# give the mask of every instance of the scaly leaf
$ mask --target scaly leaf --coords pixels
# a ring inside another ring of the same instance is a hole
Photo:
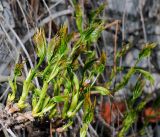
[[[140,73],[148,80],[149,80],[152,85],[154,84],[154,79],[151,73],[142,69],[138,68],[135,69],[135,70]]]
[[[91,89],[94,90],[100,94],[103,95],[110,95],[112,93],[106,88],[98,86],[95,86]]]
[[[40,58],[44,58],[46,53],[46,40],[45,36],[44,29],[40,28],[34,36],[33,41],[34,39],[35,45],[36,43],[37,54]]]
[[[133,90],[133,95],[132,100],[135,101],[135,99],[136,99],[141,96],[142,92],[142,91],[144,87],[145,82],[139,78],[137,81],[135,86]]]
[[[95,25],[95,28],[90,35],[90,40],[89,38],[90,42],[96,42],[98,38],[99,38],[101,33],[105,28],[103,23],[97,25]]]
[[[14,74],[16,76],[21,76],[23,67],[24,64],[22,63],[18,63],[15,65]]]
[[[140,59],[150,56],[151,52],[153,49],[154,47],[155,49],[156,45],[155,43],[148,44],[150,43],[146,44],[144,48],[140,51],[138,60],[142,60]]]
[[[76,20],[76,24],[79,32],[82,33],[83,29],[83,14],[82,7],[80,5],[76,5],[75,8]]]
[[[91,12],[89,19],[91,23],[95,22],[96,19],[99,14],[105,9],[106,5],[104,2],[102,5],[101,5],[96,9]]]
[[[124,44],[122,48],[118,53],[117,51],[116,58],[117,59],[118,59],[126,54],[127,52],[131,47],[130,43],[129,43],[125,45]]]
[[[131,67],[127,74],[124,76],[120,83],[117,84],[115,88],[115,91],[117,91],[121,89],[125,86],[126,86],[128,82],[131,77],[135,72],[135,71],[134,67]]]
[[[56,103],[63,102],[69,97],[67,96],[54,96],[53,99],[52,97],[50,101],[52,101]]]
[[[92,66],[95,62],[97,59],[92,59],[87,62],[85,64],[82,71],[82,75],[84,75],[85,71],[92,67]]]
[[[66,50],[67,52],[68,35],[68,29],[67,25],[63,25],[60,29],[59,32],[60,40],[59,53],[61,55],[65,53]]]
[[[77,93],[79,90],[79,82],[78,78],[74,72],[73,75],[73,82]]]
[[[86,136],[88,129],[88,124],[86,123],[84,123],[81,128],[80,131],[80,137],[86,137]]]
[[[137,118],[137,114],[135,110],[132,110],[129,112],[128,113],[123,121],[123,126],[121,130],[118,135],[118,137],[124,137],[127,132],[132,125],[136,120]]]
[[[47,61],[50,63],[52,59],[55,55],[55,54],[58,49],[60,42],[60,37],[57,35],[55,35],[48,44],[47,51],[47,55],[46,53],[47,57],[46,55],[47,59]]]

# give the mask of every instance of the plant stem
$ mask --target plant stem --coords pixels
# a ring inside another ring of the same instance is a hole
[[[7,100],[7,104],[9,104],[14,101],[16,94],[17,90],[17,86],[16,82],[17,76],[14,76],[13,82],[12,80],[9,80],[9,83],[12,90],[12,91],[11,95],[10,93]]]
[[[30,87],[31,82],[33,78],[36,73],[36,71],[37,70],[34,69],[30,70],[30,71],[27,78],[26,79],[23,84],[23,87],[22,94],[19,101],[18,102],[18,106],[21,110],[22,109],[26,106],[25,104],[26,98],[27,98]]]
[[[44,83],[42,89],[41,94],[39,100],[37,104],[33,110],[32,114],[34,115],[41,110],[44,99],[45,98],[48,87],[48,82],[46,81],[42,82]]]
[[[31,82],[36,74],[36,72],[39,67],[43,61],[44,59],[44,57],[41,57],[37,65],[36,65],[34,69],[31,69],[26,79],[23,84],[23,87],[22,94],[18,102],[18,106],[21,110],[22,109],[25,107],[26,107],[26,106],[25,102],[29,92],[29,90],[31,86]]]

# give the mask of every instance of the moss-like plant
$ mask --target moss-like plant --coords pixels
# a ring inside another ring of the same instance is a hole
[[[30,90],[32,94],[31,103],[32,101],[32,117],[41,117],[45,116],[51,119],[56,119],[57,117],[62,120],[66,121],[64,125],[57,130],[63,131],[64,130],[73,123],[73,119],[79,110],[84,107],[84,124],[81,130],[81,136],[85,136],[88,128],[88,124],[92,121],[95,103],[92,103],[90,98],[91,90],[96,89],[100,94],[105,95],[109,95],[110,91],[106,88],[94,85],[98,77],[103,71],[105,67],[106,58],[104,52],[99,59],[95,57],[95,51],[91,51],[91,44],[97,41],[101,33],[105,28],[105,23],[102,21],[93,21],[92,24],[87,26],[83,28],[82,21],[82,11],[79,5],[77,5],[76,15],[76,21],[78,30],[77,34],[79,35],[78,38],[75,38],[75,33],[68,33],[67,25],[63,25],[59,30],[55,36],[49,41],[46,40],[44,29],[40,28],[34,36],[33,40],[36,47],[36,51],[39,61],[34,68],[30,69],[29,73],[23,83],[22,93],[17,103],[16,98],[17,88],[16,79],[18,75],[17,71],[21,72],[21,68],[16,67],[14,79],[9,81],[12,91],[13,92],[9,94],[7,102],[7,107],[11,107],[13,102],[17,109],[16,111],[20,111],[27,107],[27,100],[28,96]],[[37,76],[42,82],[41,88],[37,88],[33,80]],[[82,54],[84,63],[82,67],[78,61]],[[47,92],[49,87],[53,87],[52,91],[50,97]],[[40,67],[44,61],[46,65],[43,70]],[[61,104],[60,110],[56,108]],[[16,66],[21,65],[17,64]]]
[[[88,125],[90,124],[93,119],[94,115],[95,99],[93,103],[90,98],[91,91],[95,91],[102,95],[111,95],[110,89],[111,89],[113,79],[115,78],[116,74],[112,72],[110,79],[106,83],[104,87],[96,85],[96,81],[105,68],[106,58],[106,54],[102,51],[100,58],[96,58],[95,53],[91,48],[92,43],[96,42],[99,37],[101,33],[105,28],[105,22],[101,20],[97,20],[98,13],[105,7],[101,6],[98,10],[97,8],[91,15],[89,19],[90,24],[83,26],[83,20],[82,22],[83,15],[82,10],[79,5],[77,5],[75,15],[78,33],[77,31],[78,36],[75,37],[75,32],[68,33],[67,25],[63,25],[59,30],[55,36],[49,41],[46,40],[45,33],[42,28],[38,30],[33,39],[36,47],[37,54],[39,61],[34,68],[30,69],[29,73],[23,83],[22,93],[17,103],[16,98],[17,88],[16,79],[21,71],[20,65],[16,65],[15,70],[15,74],[14,79],[9,81],[12,91],[8,97],[7,104],[8,106],[14,103],[18,109],[17,111],[20,111],[27,107],[27,99],[30,90],[32,94],[31,103],[32,101],[32,117],[47,117],[51,119],[60,119],[66,123],[61,126],[63,127],[56,129],[59,131],[63,131],[73,124],[73,119],[81,108],[84,110],[83,123],[82,127],[80,131],[80,136],[85,137],[88,129]],[[147,72],[141,69],[136,68],[137,64],[145,57],[148,57],[155,46],[154,44],[148,44],[140,53],[136,63],[128,72],[123,78],[121,82],[117,83],[114,88],[112,93],[116,92],[124,87],[128,82],[130,78],[135,72],[141,74],[152,83],[154,82],[152,76]],[[143,108],[143,104],[140,108],[140,105],[135,112],[130,111],[126,117],[123,123],[124,126],[118,136],[123,136],[127,131],[133,122],[136,118],[138,111]],[[133,93],[133,97],[132,102],[141,95],[142,91],[143,84],[138,82],[137,83]],[[118,63],[118,58],[124,55],[128,48],[125,48],[118,52],[116,57]],[[40,88],[36,87],[36,86],[33,80],[37,76],[42,82]],[[79,59],[82,55],[84,64],[80,65]],[[51,95],[48,94],[49,87],[52,87],[51,91]],[[46,65],[42,67],[45,69],[40,68],[44,61]],[[117,68],[117,73],[123,69],[121,68]]]

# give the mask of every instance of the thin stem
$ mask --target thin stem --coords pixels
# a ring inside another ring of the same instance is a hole
[[[21,110],[22,109],[25,107],[25,104],[24,104],[28,95],[31,83],[31,82],[34,77],[34,76],[36,73],[35,69],[34,69],[30,70],[30,71],[27,78],[26,79],[23,84],[23,87],[22,94],[19,101],[18,102],[18,106]]]
[[[31,69],[26,79],[23,84],[23,87],[22,94],[19,101],[18,102],[19,109],[20,107],[21,109],[25,107],[24,101],[25,102],[29,92],[31,86],[31,82],[36,74],[37,71],[42,62],[43,62],[44,58],[43,56],[42,59],[41,57],[38,63],[35,67],[34,69]]]
[[[46,95],[46,93],[48,89],[48,82],[46,81],[42,82],[44,83],[42,89],[41,94],[39,100],[32,113],[34,114],[32,115],[34,115],[41,110],[44,99]]]

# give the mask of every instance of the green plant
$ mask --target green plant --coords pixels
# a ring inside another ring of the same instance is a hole
[[[13,103],[15,103],[17,110],[14,111],[20,111],[27,107],[27,98],[30,90],[32,93],[32,117],[39,117],[43,118],[44,116],[53,119],[59,118],[67,122],[62,127],[57,129],[61,131],[65,130],[73,123],[73,119],[80,109],[84,107],[84,117],[83,119],[84,123],[81,130],[81,136],[85,136],[89,125],[93,118],[95,102],[93,106],[90,98],[91,90],[94,89],[98,90],[99,93],[103,95],[109,95],[110,91],[104,87],[96,86],[95,87],[95,83],[98,77],[103,71],[105,67],[105,56],[104,52],[99,60],[95,56],[95,52],[91,50],[91,43],[96,42],[99,37],[101,33],[105,28],[104,22],[100,21],[96,22],[92,21],[92,24],[87,26],[83,29],[82,20],[82,11],[79,5],[76,11],[76,20],[78,31],[79,36],[76,40],[74,33],[68,34],[68,30],[67,25],[63,25],[59,30],[55,36],[49,41],[46,40],[44,30],[40,28],[35,35],[33,39],[36,46],[36,50],[39,61],[34,68],[30,69],[29,73],[23,83],[22,93],[20,97],[16,103],[16,98],[17,88],[16,79],[18,75],[16,72],[21,72],[21,68],[15,67],[15,75],[13,81],[9,81],[12,91],[12,92],[8,97],[7,103],[7,107],[11,107]],[[42,82],[41,88],[37,88],[33,81],[34,77],[38,77]],[[79,65],[79,58],[82,54],[84,57],[83,59],[84,63],[83,67]],[[49,86],[53,86],[52,92],[50,97],[47,93]],[[43,62],[47,62],[45,67],[43,70],[39,69]],[[61,103],[62,105],[60,109],[57,108]],[[21,64],[17,64],[17,66]]]
[[[108,95],[113,97],[111,93],[113,94],[126,86],[128,82],[132,75],[136,73],[140,74],[140,79],[138,79],[134,89],[133,90],[133,97],[130,106],[132,107],[138,97],[141,96],[144,84],[142,78],[149,80],[153,85],[154,81],[150,73],[137,67],[137,64],[143,59],[149,56],[152,50],[155,46],[155,44],[146,44],[146,45],[139,54],[139,56],[134,66],[130,68],[126,75],[121,79],[123,80],[116,84],[113,89],[114,80],[117,74],[112,70],[109,80],[105,84],[104,86],[99,86],[96,82],[98,78],[102,73],[105,68],[106,59],[106,55],[103,51],[99,59],[95,57],[95,51],[91,50],[92,43],[96,42],[100,36],[101,32],[106,29],[105,21],[97,19],[98,14],[104,9],[104,4],[97,9],[91,13],[89,20],[89,24],[85,25],[83,23],[83,12],[80,5],[76,5],[75,17],[78,31],[76,37],[74,32],[68,33],[67,25],[63,25],[59,30],[55,36],[49,41],[46,40],[45,33],[42,28],[38,30],[33,39],[36,46],[37,55],[39,59],[38,63],[36,64],[34,68],[30,69],[29,73],[23,83],[22,93],[18,101],[16,101],[17,85],[16,79],[21,73],[21,64],[17,64],[15,68],[13,80],[9,80],[9,82],[12,92],[8,95],[7,106],[11,108],[12,104],[16,105],[17,111],[21,111],[28,106],[27,102],[27,98],[30,90],[32,94],[31,103],[32,101],[32,116],[41,118],[46,117],[50,119],[60,119],[65,122],[62,127],[55,129],[62,132],[65,131],[68,127],[72,125],[74,118],[80,109],[84,111],[82,127],[80,131],[80,136],[85,137],[88,129],[89,125],[93,119],[94,115],[94,111],[96,99],[92,102],[91,99],[91,91],[98,93],[102,95]],[[118,136],[123,136],[129,129],[133,123],[137,119],[138,112],[142,110],[146,102],[144,100],[137,106],[135,110],[131,109],[126,115],[123,122],[123,127]],[[118,64],[118,58],[123,56],[127,52],[128,48],[127,46],[120,51],[116,55],[116,60]],[[40,88],[37,88],[33,80],[37,76],[41,82],[42,81]],[[121,67],[117,67],[116,73],[122,72],[123,68]],[[50,96],[47,92],[49,87],[53,87]],[[41,69],[39,68],[45,62],[46,66]],[[80,60],[81,58],[84,64],[80,65]]]
[[[127,113],[126,111],[125,116],[123,120],[122,126],[123,126],[119,133],[118,134],[119,137],[122,137],[126,135],[128,131],[134,123],[135,122],[137,121],[139,113],[143,110],[147,102],[147,100],[148,96],[147,96],[139,101],[138,102],[138,98],[142,95],[144,86],[146,80],[149,80],[152,85],[154,84],[154,80],[151,74],[151,73],[148,72],[144,70],[137,67],[138,63],[143,59],[150,56],[152,49],[155,48],[156,44],[154,43],[149,43],[144,46],[144,47],[140,52],[138,57],[133,67],[130,68],[126,75],[125,74],[121,81],[122,82],[117,83],[114,90],[116,92],[121,89],[125,87],[128,83],[130,79],[135,73],[139,75],[139,76],[137,79],[137,81],[133,89],[132,90],[132,94],[131,98],[129,98],[127,102],[128,106],[129,107]],[[118,55],[120,55],[119,52]],[[124,51],[126,52],[125,49]],[[122,53],[121,55],[123,55]]]

